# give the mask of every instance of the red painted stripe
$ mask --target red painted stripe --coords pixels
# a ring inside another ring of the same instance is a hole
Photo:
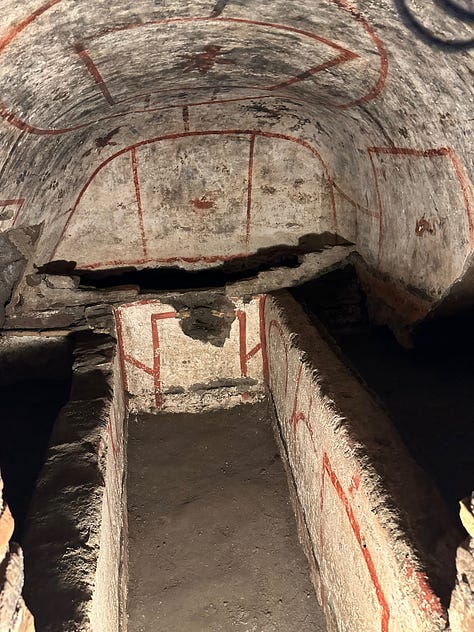
[[[75,50],[84,63],[88,71],[99,88],[107,102],[111,105],[116,105],[98,69],[81,43],[75,45]]]
[[[246,248],[248,251],[250,237],[251,219],[252,195],[253,172],[254,156],[255,135],[253,134],[250,138],[249,158],[248,167],[248,183],[247,198],[246,221]]]
[[[389,628],[390,610],[377,574],[374,562],[369,550],[363,541],[360,526],[352,508],[339,480],[332,467],[327,453],[324,453],[323,460],[323,470],[321,494],[321,519],[323,515],[323,510],[324,496],[323,492],[324,480],[324,472],[327,472],[334,488],[343,505],[350,524],[364,558],[367,567],[376,593],[377,599],[382,609],[381,622],[381,632],[388,632]]]
[[[355,59],[360,56],[350,51],[346,51],[332,60],[326,62],[313,67],[305,71],[290,79],[266,88],[269,90],[274,90],[289,86],[302,81],[318,73],[340,64]]]
[[[20,22],[10,28],[4,36],[0,38],[0,55],[6,47],[26,28],[40,16],[55,5],[63,1],[61,0],[50,0],[44,4]]]
[[[329,0],[337,5],[354,18],[362,27],[367,33],[374,43],[377,49],[380,59],[379,77],[374,87],[365,95],[357,99],[335,106],[344,109],[366,103],[375,98],[380,94],[385,85],[388,73],[388,57],[383,43],[368,22],[363,18],[358,9],[354,7],[346,0]]]
[[[368,153],[374,175],[377,198],[379,210],[379,222],[380,226],[379,237],[379,259],[382,245],[382,205],[376,169],[373,157],[374,154],[418,157],[422,158],[443,157],[448,157],[452,162],[457,179],[461,188],[466,212],[471,248],[474,248],[474,223],[472,213],[471,196],[471,189],[470,184],[453,149],[449,147],[432,148],[426,150],[422,150],[404,147],[382,147],[372,146],[367,148]]]
[[[148,255],[146,240],[143,217],[141,196],[137,162],[136,153],[136,148],[132,147],[130,151],[131,157],[132,171],[137,205],[137,209],[142,246],[143,254],[145,258],[149,256]]]
[[[102,30],[101,32],[86,39],[90,41],[96,40],[108,34],[127,30],[131,30],[144,27],[164,25],[176,23],[197,23],[201,22],[220,23],[229,23],[259,26],[294,33],[325,44],[334,49],[343,53],[349,53],[343,46],[339,45],[334,42],[307,30],[277,23],[242,18],[222,17],[195,16],[193,17],[182,17],[168,18],[138,22],[116,26]]]
[[[143,363],[134,357],[128,354],[125,354],[124,359],[131,364],[136,368],[143,371],[149,375],[154,375],[154,370]]]
[[[25,199],[24,198],[20,198],[18,199],[12,199],[0,200],[0,207],[5,206],[10,206],[15,205],[18,207],[14,215],[12,223],[12,226],[15,226],[16,223],[19,215],[24,203]]]
[[[247,336],[246,321],[246,313],[239,309],[235,312],[239,322],[239,346],[240,368],[242,377],[247,377],[247,345],[246,340]]]
[[[333,42],[307,31],[293,27],[272,23],[248,20],[241,18],[225,18],[193,17],[191,18],[175,18],[136,23],[107,29],[89,39],[93,39],[111,32],[142,27],[152,24],[162,24],[172,22],[214,21],[219,22],[226,21],[265,26],[296,33],[324,43],[329,46],[348,55],[356,55]],[[369,101],[377,96],[384,86],[388,71],[388,59],[383,43],[360,13],[345,0],[329,0],[346,12],[363,27],[375,44],[380,58],[379,80],[370,92],[362,97],[344,104],[333,104],[337,107],[347,108]],[[11,124],[20,129],[29,133],[45,135],[54,134],[60,134],[79,129],[97,122],[97,120],[63,129],[43,129],[32,126],[10,112],[4,103],[0,102],[0,115]],[[5,35],[0,39],[0,53],[28,26],[42,14],[63,0],[50,0],[18,24],[9,29]],[[99,72],[91,60],[90,61],[96,73],[103,83],[98,84],[107,90],[104,94],[107,100],[112,99]],[[304,80],[305,73],[300,74],[300,80]],[[109,117],[105,117],[98,120],[104,120]],[[129,114],[125,113],[118,116]]]
[[[374,162],[370,148],[368,153],[371,166],[374,177],[374,181],[378,207],[379,211],[378,215],[379,223],[378,250],[377,257],[377,261],[380,262],[380,258],[381,254],[383,239],[383,214],[381,198],[376,168]]]
[[[262,343],[260,342],[250,351],[247,353],[246,358],[248,360],[249,360],[257,353],[262,349]]]
[[[161,366],[160,343],[158,327],[158,321],[167,318],[174,318],[177,314],[174,312],[164,312],[166,313],[151,314],[152,341],[153,349],[153,373],[154,381],[155,403],[158,408],[161,408],[163,404],[163,400],[161,376]]]

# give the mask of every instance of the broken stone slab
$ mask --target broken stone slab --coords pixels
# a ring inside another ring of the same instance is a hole
[[[226,293],[231,296],[249,296],[295,286],[314,279],[333,270],[338,267],[342,267],[347,264],[349,256],[356,250],[353,244],[330,247],[318,252],[307,253],[300,256],[300,265],[294,268],[280,267],[262,271],[253,278],[226,285]]]

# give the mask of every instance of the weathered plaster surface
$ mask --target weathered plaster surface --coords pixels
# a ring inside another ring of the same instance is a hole
[[[263,314],[263,295],[246,302],[240,299],[226,300],[230,306],[230,318],[225,319],[223,312],[212,306],[216,296],[211,293],[192,294],[187,300],[184,293],[177,302],[176,297],[140,301],[120,306],[115,312],[117,336],[124,379],[124,390],[130,395],[129,404],[131,410],[151,410],[190,411],[208,408],[225,407],[260,398],[263,394],[263,364],[261,319]],[[194,320],[194,325],[187,327],[188,320]],[[210,333],[219,334],[213,338]]]
[[[3,0],[0,4],[3,20],[0,36],[0,131],[3,153],[0,157],[0,228],[45,223],[34,263],[63,258],[93,269],[128,265],[157,266],[172,262],[184,267],[200,267],[280,243],[293,244],[301,235],[330,231],[352,241],[368,266],[409,292],[425,296],[427,311],[464,273],[473,242],[473,222],[470,143],[472,100],[472,56],[467,46],[442,46],[436,39],[468,41],[472,34],[470,23],[444,13],[437,2],[407,3],[417,21],[434,34],[433,42],[402,20],[391,1],[306,0],[255,4],[204,0],[193,2],[114,1],[92,5],[84,0],[30,0],[19,5]]]
[[[287,294],[281,293],[267,299],[265,309],[265,333],[270,386],[279,422],[278,432],[295,487],[296,508],[301,531],[319,598],[325,608],[330,630],[358,632],[431,632],[445,629],[447,625],[446,607],[452,586],[453,562],[457,534],[435,489],[409,457],[384,412],[309,323],[299,307]]]

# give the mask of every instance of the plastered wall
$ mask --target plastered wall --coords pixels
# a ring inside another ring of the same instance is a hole
[[[200,0],[196,2],[115,1],[106,3],[65,0],[30,0],[19,4],[2,0],[0,39],[0,229],[41,224],[43,229],[34,258],[35,265],[66,259],[85,269],[137,266],[204,267],[273,246],[296,243],[304,235],[329,232],[356,243],[357,250],[371,270],[408,295],[424,299],[415,317],[422,317],[469,268],[473,242],[473,209],[470,147],[470,76],[472,31],[469,22],[445,12],[436,1],[428,0],[421,9],[411,1],[405,3],[421,27],[417,29],[395,8],[404,3],[337,0],[276,1],[260,4]],[[20,293],[28,301],[27,283]]]
[[[309,560],[318,597],[325,610],[330,632],[432,632],[447,628],[446,606],[449,601],[457,536],[440,498],[431,484],[411,460],[382,410],[307,320],[294,300],[284,292],[267,298],[265,308],[265,333],[267,345],[270,386],[278,418],[278,437],[287,461],[301,537]]]
[[[206,408],[226,407],[263,397],[263,376],[266,369],[264,362],[261,322],[263,317],[263,295],[245,301],[241,299],[224,299],[220,308],[217,302],[214,308],[208,306],[202,309],[209,313],[211,320],[205,324],[199,321],[199,304],[205,305],[210,301],[207,297],[197,301],[195,307],[180,305],[171,297],[160,300],[145,300],[120,306],[115,312],[117,335],[122,366],[123,388],[129,394],[129,410],[145,410],[194,411]],[[186,327],[186,322],[195,319],[196,333],[183,331]],[[196,338],[202,331],[207,332],[208,340]],[[211,335],[213,327],[219,333],[218,340]],[[223,312],[218,310],[228,310],[227,324]]]

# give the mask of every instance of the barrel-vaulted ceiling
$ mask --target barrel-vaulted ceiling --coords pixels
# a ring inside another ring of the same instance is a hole
[[[355,243],[366,264],[383,276],[431,299],[440,298],[467,268],[474,241],[470,146],[472,141],[473,65],[469,45],[472,22],[442,8],[443,3],[426,0],[421,9],[408,0],[307,0],[260,2],[249,0],[132,0],[31,0],[20,2],[0,0],[0,230],[23,225],[44,225],[34,262],[38,265],[59,259],[75,261],[81,270],[127,266],[150,267],[162,265],[205,266],[278,244],[295,244],[305,235],[331,233]],[[410,29],[407,14],[423,29]]]

